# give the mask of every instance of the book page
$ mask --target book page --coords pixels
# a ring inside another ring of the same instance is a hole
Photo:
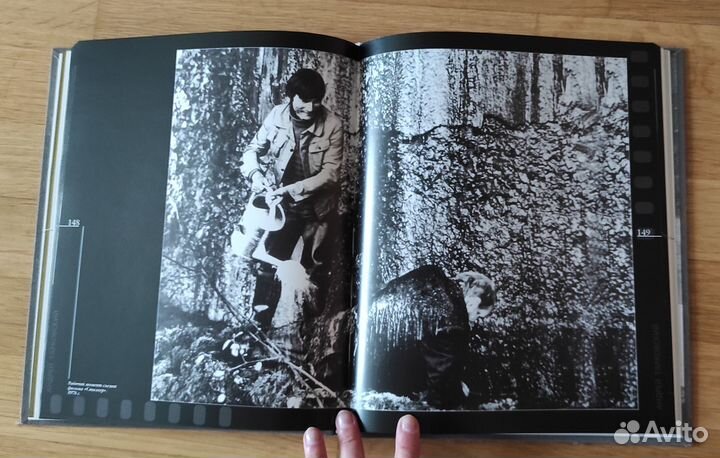
[[[152,389],[152,400],[286,408],[323,408],[343,406],[342,393],[348,385],[347,336],[350,320],[351,248],[357,200],[359,132],[356,90],[359,64],[350,58],[326,52],[287,48],[216,48],[179,50],[177,54],[169,166]]]
[[[366,127],[366,200],[363,214],[362,265],[354,406],[358,409],[416,411],[459,410],[485,411],[627,409],[638,408],[638,374],[636,342],[627,71],[626,58],[460,49],[429,49],[386,52],[364,59],[363,110]]]

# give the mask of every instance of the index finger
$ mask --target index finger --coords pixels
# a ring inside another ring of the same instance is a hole
[[[303,437],[304,453],[305,458],[327,458],[327,452],[324,441],[323,433],[319,429],[312,427],[307,429]]]
[[[358,423],[351,411],[343,410],[338,413],[336,420],[336,428],[338,437],[340,456],[342,458],[365,458],[361,435]]]
[[[418,421],[411,415],[404,415],[399,421],[396,429],[395,448],[395,458],[419,458],[420,454],[420,427]]]

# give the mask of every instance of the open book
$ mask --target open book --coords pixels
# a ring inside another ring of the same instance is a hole
[[[683,226],[682,53],[647,44],[455,33],[425,33],[389,37],[358,45],[325,36],[292,33],[246,32],[79,42],[73,49],[55,51],[29,330],[23,421],[294,430],[312,425],[330,429],[337,408],[354,409],[367,433],[391,434],[398,416],[410,411],[420,418],[424,433],[504,433],[611,438],[632,420],[668,429],[689,420],[686,297]]]

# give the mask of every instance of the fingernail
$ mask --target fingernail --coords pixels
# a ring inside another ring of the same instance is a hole
[[[404,432],[411,433],[417,433],[419,429],[419,425],[416,419],[413,416],[407,415],[401,418],[400,423],[401,428]]]
[[[346,410],[341,410],[338,414],[336,418],[336,426],[339,428],[344,428],[352,426],[355,422],[354,415],[350,412]]]
[[[316,445],[321,442],[322,434],[317,428],[312,427],[307,429],[304,435],[304,441],[305,445],[310,446]]]

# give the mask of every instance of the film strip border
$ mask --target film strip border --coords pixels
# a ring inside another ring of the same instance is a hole
[[[81,419],[85,422],[89,420],[104,423],[120,424],[124,421],[130,424],[146,423],[163,426],[204,426],[226,428],[233,426],[233,407],[217,405],[176,403],[157,401],[135,402],[129,399],[116,400],[105,397],[88,397],[81,395],[67,395],[53,394],[49,400],[49,411],[51,415],[70,420],[74,418]]]
[[[254,430],[303,430],[312,425],[331,430],[339,407],[298,408],[276,407],[269,408],[265,407],[149,400],[142,398],[119,397],[116,393],[106,395],[97,393],[64,394],[51,394],[47,393],[43,409],[45,413],[44,418],[31,421],[36,423],[57,422],[85,425],[124,426],[141,427],[193,427],[224,428]]]
[[[632,183],[633,260],[635,282],[637,347],[639,382],[639,420],[654,419],[657,423],[674,424],[673,402],[674,396],[672,373],[671,301],[669,287],[667,199],[674,196],[667,196],[666,168],[673,165],[666,162],[663,134],[663,103],[660,48],[654,45],[639,45],[628,52],[628,80],[631,171]]]
[[[662,125],[661,120],[662,106],[660,94],[660,73],[659,52],[656,48],[652,50],[635,50],[630,52],[628,63],[628,75],[630,142],[633,196],[634,236],[644,238],[661,237],[665,235],[665,206],[664,177],[664,153],[662,139]]]

